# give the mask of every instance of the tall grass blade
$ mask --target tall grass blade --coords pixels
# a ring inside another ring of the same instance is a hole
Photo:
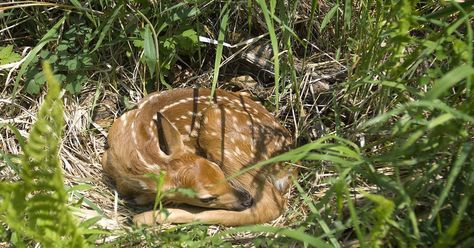
[[[449,193],[452,189],[453,185],[462,169],[467,159],[472,153],[472,144],[466,142],[460,149],[457,155],[457,158],[452,167],[448,177],[446,181],[446,185],[444,186],[442,191],[435,203],[430,215],[431,217],[428,224],[432,224],[437,216],[439,211],[445,202],[446,198],[447,198]]]
[[[272,49],[273,55],[274,68],[275,96],[275,102],[276,110],[280,109],[279,108],[280,92],[280,75],[279,52],[279,45],[278,40],[276,36],[274,25],[270,16],[272,13],[268,8],[264,0],[257,0],[257,2],[260,6],[264,15],[265,22],[268,30],[271,42]]]
[[[321,33],[324,30],[327,25],[331,20],[334,16],[334,15],[339,7],[339,6],[337,3],[335,6],[331,8],[331,9],[325,16],[321,24],[320,29]]]
[[[321,227],[324,232],[333,246],[333,247],[337,248],[341,247],[335,236],[334,236],[333,232],[323,218],[316,207],[313,203],[312,199],[310,197],[296,180],[294,180],[294,184],[306,205],[307,205],[312,213],[316,216],[316,220]]]
[[[436,81],[431,90],[426,93],[426,99],[432,100],[433,99],[438,98],[461,80],[474,75],[474,68],[471,67],[471,65],[462,65],[452,70],[446,74],[440,79]]]
[[[91,53],[95,51],[101,46],[103,41],[105,37],[108,33],[112,26],[118,15],[122,9],[124,5],[122,4],[116,5],[112,13],[105,23],[99,27],[98,31],[100,31],[98,40],[91,52]]]
[[[228,25],[228,22],[230,11],[229,7],[230,1],[227,1],[221,11],[221,19],[218,38],[218,42],[216,50],[216,55],[214,64],[214,68],[212,84],[211,93],[211,97],[213,96],[217,86],[217,84],[220,68],[221,61],[222,59],[223,45],[225,37],[226,30]]]

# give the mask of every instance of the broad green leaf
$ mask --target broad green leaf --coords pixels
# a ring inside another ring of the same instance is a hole
[[[27,84],[26,91],[30,94],[38,94],[42,85],[46,82],[43,72],[37,72],[32,79],[27,82]]]
[[[21,56],[17,53],[13,51],[13,45],[9,45],[5,47],[0,47],[0,65],[1,65],[7,64],[19,61],[21,58]]]
[[[144,45],[144,55],[145,61],[151,74],[152,78],[156,70],[158,63],[158,55],[156,49],[156,45],[154,41],[151,29],[152,28],[149,24],[145,26],[145,31],[143,35]]]
[[[185,53],[189,53],[194,52],[196,48],[198,45],[198,35],[196,31],[192,29],[188,29],[184,31],[181,34],[176,37],[177,42],[180,48],[180,49],[184,50]]]

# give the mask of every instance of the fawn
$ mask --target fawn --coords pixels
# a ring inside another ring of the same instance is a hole
[[[137,108],[127,112],[115,121],[109,131],[108,138],[108,147],[104,154],[102,163],[105,173],[115,182],[117,191],[122,195],[130,197],[138,204],[150,204],[154,202],[156,194],[156,181],[144,174],[166,171],[161,192],[176,188],[192,189],[196,195],[191,196],[177,192],[165,194],[163,201],[189,205],[177,208],[168,208],[169,216],[150,211],[136,215],[133,220],[137,224],[153,224],[153,222],[185,223],[198,221],[209,224],[218,224],[230,226],[263,223],[274,219],[281,215],[286,205],[285,193],[296,170],[282,163],[255,169],[237,176],[233,176],[242,169],[286,150],[292,145],[292,139],[288,131],[278,123],[266,109],[243,94],[217,90],[213,98],[209,89],[176,89],[168,91],[150,94],[139,103]]]

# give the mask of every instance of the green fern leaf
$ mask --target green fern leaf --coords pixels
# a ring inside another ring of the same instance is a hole
[[[17,235],[37,241],[44,247],[85,247],[86,243],[81,233],[68,209],[67,202],[67,196],[64,186],[59,155],[59,148],[64,121],[63,116],[63,106],[60,94],[60,85],[52,74],[49,64],[43,62],[43,68],[48,84],[48,93],[39,111],[37,120],[31,130],[29,139],[24,148],[24,154],[22,160],[22,169],[20,173],[21,181],[12,183],[0,182],[0,221],[5,222]]]

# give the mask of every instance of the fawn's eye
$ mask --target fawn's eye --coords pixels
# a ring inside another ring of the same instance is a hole
[[[199,198],[199,200],[203,203],[209,203],[216,200],[218,198],[214,196],[208,196],[210,197]]]

